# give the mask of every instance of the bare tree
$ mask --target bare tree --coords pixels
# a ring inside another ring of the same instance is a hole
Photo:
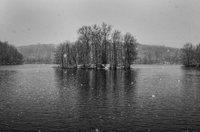
[[[111,29],[112,29],[111,25],[109,25],[105,23],[103,23],[101,29],[102,43],[102,63],[105,64],[106,64],[108,60],[107,59],[107,52],[108,40],[109,35],[110,37]]]
[[[113,55],[112,53],[114,61],[114,66],[112,67],[116,68],[118,64],[118,50],[120,46],[120,43],[122,40],[121,32],[117,30],[115,30],[112,34],[112,43],[113,53],[112,51]]]
[[[193,52],[193,45],[190,43],[186,43],[181,50],[183,51],[183,57],[182,55],[183,64],[188,66],[192,64],[193,56],[194,55]]]
[[[136,47],[137,45],[136,40],[130,33],[126,33],[124,36],[124,51],[125,57],[124,55],[125,59],[125,68],[130,68],[130,67],[133,62],[133,61],[137,59],[137,54]]]
[[[91,39],[91,27],[89,26],[82,26],[78,31],[80,43],[84,45],[84,50],[83,48],[84,52],[84,61],[86,64],[90,62],[91,57],[90,55],[91,47],[90,43],[91,41],[90,37]]]

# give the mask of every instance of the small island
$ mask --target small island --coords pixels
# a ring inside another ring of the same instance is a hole
[[[112,27],[112,26],[105,23],[102,23],[101,27],[95,24],[91,26],[83,26],[79,29],[78,30],[78,39],[75,43],[71,43],[68,41],[65,42],[60,44],[57,49],[55,55],[55,63],[59,65],[60,68],[71,68],[94,69],[130,69],[137,58],[137,42],[135,38],[130,33],[126,33],[124,36],[120,31],[116,30],[112,31],[111,33]]]

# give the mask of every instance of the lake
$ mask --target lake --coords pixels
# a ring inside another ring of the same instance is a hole
[[[0,66],[0,131],[36,131],[40,132],[59,131],[84,131],[91,132],[114,131],[188,131],[200,131],[200,70],[193,68],[185,68],[178,65],[137,65],[131,70],[94,70],[72,69],[64,70],[52,68],[52,65],[23,65],[19,66]]]

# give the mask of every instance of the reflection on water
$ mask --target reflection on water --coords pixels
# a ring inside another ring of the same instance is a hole
[[[200,131],[200,70],[184,68],[179,66],[150,66],[138,65],[132,70],[82,70],[70,69],[68,70],[54,69],[46,65],[25,65],[23,66],[0,67],[0,118],[0,130],[5,131],[25,131],[29,130],[44,131],[187,131],[191,130],[196,131]]]
[[[133,71],[128,71],[120,70],[116,71],[94,70],[60,70],[58,69],[54,71],[57,76],[57,86],[60,90],[60,95],[62,102],[61,106],[65,113],[61,116],[67,118],[67,124],[65,124],[65,128],[70,128],[81,130],[94,130],[97,128],[103,130],[103,129],[108,130],[115,130],[120,129],[117,127],[126,127],[126,124],[123,124],[123,121],[129,118],[130,113],[131,109],[131,105],[135,99],[135,88],[136,83],[137,71],[131,70]]]

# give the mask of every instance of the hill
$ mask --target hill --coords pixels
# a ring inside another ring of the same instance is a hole
[[[151,45],[138,44],[138,58],[136,62],[136,63],[143,64],[180,64],[181,62],[181,57],[180,59],[181,51],[181,50],[177,48],[167,47],[163,46]]]
[[[25,63],[29,64],[40,63],[50,64],[54,62],[54,52],[56,48],[56,45],[52,44],[38,44],[34,45],[22,46],[17,47],[18,51],[24,56]]]

